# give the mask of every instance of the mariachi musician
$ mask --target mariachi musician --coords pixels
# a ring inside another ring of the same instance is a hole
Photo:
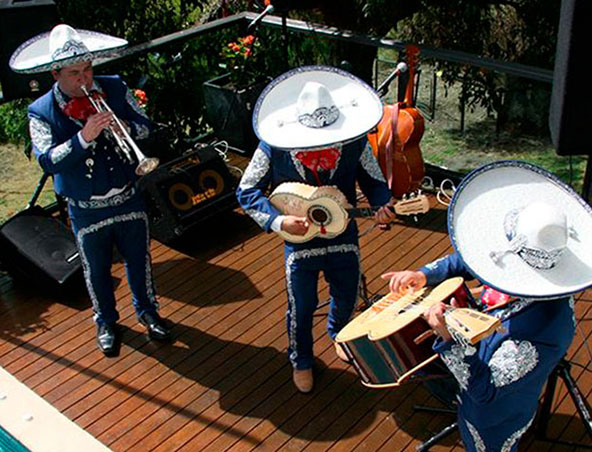
[[[331,67],[314,66],[297,68],[278,77],[265,88],[254,109],[253,121],[255,132],[261,140],[237,189],[238,201],[248,214],[266,231],[284,231],[297,236],[305,236],[310,225],[307,218],[283,214],[271,204],[265,192],[284,182],[300,182],[315,186],[329,185],[336,186],[354,207],[356,203],[356,180],[372,205],[384,206],[390,202],[390,194],[380,169],[366,140],[366,133],[378,123],[382,114],[382,106],[376,93],[365,83],[347,72]],[[327,325],[329,335],[333,339],[350,318],[356,303],[360,281],[360,258],[356,223],[352,221],[341,235],[330,239],[321,236],[304,243],[285,242],[285,265],[288,301],[287,318],[288,342],[288,356],[293,368],[293,382],[300,392],[307,393],[313,389],[313,315],[318,303],[317,287],[319,274],[322,270],[330,288],[330,306]],[[395,216],[385,206],[376,213],[377,223],[389,223]]]
[[[118,333],[116,323],[118,319],[111,275],[113,245],[117,246],[124,260],[135,309],[139,322],[145,325],[151,338],[164,341],[170,337],[169,328],[157,312],[158,306],[153,286],[149,248],[148,220],[143,200],[136,187],[138,164],[154,163],[140,154],[133,155],[121,148],[135,146],[133,140],[147,137],[151,129],[151,124],[126,85],[118,76],[93,76],[92,60],[110,54],[125,45],[127,41],[100,33],[76,29],[61,23],[48,32],[35,37],[20,46],[11,58],[10,65],[16,72],[31,73],[50,71],[56,82],[50,90],[29,106],[30,133],[35,156],[44,171],[53,175],[55,192],[67,200],[72,229],[75,235],[97,328],[98,348],[107,356],[118,354]]]
[[[592,285],[592,209],[573,190],[545,170],[525,162],[503,161],[487,165],[472,172],[459,184],[449,209],[449,233],[456,252],[417,270],[388,273],[382,276],[390,279],[390,289],[395,292],[435,285],[453,276],[474,277],[486,285],[478,303],[480,308],[501,319],[504,328],[473,346],[456,343],[446,327],[444,318],[448,307],[441,303],[432,307],[423,315],[439,337],[433,346],[457,382],[458,418],[460,434],[467,451],[515,451],[521,437],[533,422],[541,391],[549,375],[566,352],[574,336],[575,322],[572,294]]]

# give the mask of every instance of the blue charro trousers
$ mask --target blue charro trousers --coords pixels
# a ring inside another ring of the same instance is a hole
[[[156,312],[158,305],[154,292],[149,247],[149,239],[148,220],[143,199],[138,195],[120,206],[92,209],[84,209],[70,205],[69,210],[72,226],[80,254],[85,280],[94,311],[94,319],[97,324],[116,322],[119,318],[116,306],[111,271],[114,244],[124,259],[128,281],[132,294],[133,305],[138,316],[146,312]]]
[[[329,286],[330,302],[327,323],[327,332],[332,340],[348,322],[353,314],[359,292],[360,278],[360,267],[358,244],[341,244],[319,248],[292,250],[287,247],[285,251],[286,265],[286,275],[288,298],[288,309],[286,315],[288,338],[288,356],[295,369],[312,369],[314,362],[312,329],[314,313],[318,305],[318,281],[321,270]]]

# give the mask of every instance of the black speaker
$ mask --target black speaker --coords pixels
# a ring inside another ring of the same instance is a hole
[[[143,178],[141,182],[147,203],[151,235],[159,241],[166,243],[182,235],[189,228],[218,212],[226,209],[237,204],[234,192],[237,184],[236,178],[232,176],[226,164],[214,147],[210,146],[205,146],[199,149],[190,152],[161,166]]]
[[[64,224],[45,214],[41,208],[34,208],[21,212],[4,223],[0,229],[0,259],[4,267],[12,273],[25,277],[29,282],[34,283],[40,279],[49,280],[62,284],[78,271],[81,267],[79,255],[72,232]]]
[[[590,147],[587,136],[592,120],[592,112],[587,70],[587,60],[588,56],[587,47],[588,38],[587,31],[587,23],[592,13],[592,3],[588,0],[562,0],[554,71],[552,95],[549,116],[549,122],[552,141],[557,154],[564,155],[590,154]]]
[[[38,34],[50,31],[59,21],[55,3],[51,0],[0,0],[0,83],[3,100],[10,100],[28,97],[36,97],[45,92],[53,85],[53,79],[49,73],[44,73],[27,75],[14,73],[9,66],[9,61],[12,54],[22,43]]]

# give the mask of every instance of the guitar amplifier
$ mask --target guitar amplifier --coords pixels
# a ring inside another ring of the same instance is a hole
[[[204,146],[162,165],[142,179],[141,186],[144,190],[150,224],[151,236],[159,241],[167,243],[183,235],[189,228],[221,211],[236,206],[235,190],[238,182],[230,172],[225,162],[213,146]]]

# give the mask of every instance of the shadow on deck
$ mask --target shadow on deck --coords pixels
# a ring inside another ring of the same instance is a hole
[[[286,352],[285,321],[285,289],[281,239],[262,232],[239,211],[219,215],[195,229],[173,248],[152,242],[153,267],[162,313],[174,326],[172,344],[151,343],[135,320],[122,264],[115,264],[113,273],[123,334],[122,349],[117,358],[105,358],[97,349],[90,305],[83,290],[49,295],[4,276],[0,278],[0,365],[114,451],[274,450],[399,451],[410,450],[452,421],[453,417],[413,411],[414,404],[440,406],[420,385],[411,383],[396,390],[370,390],[361,385],[353,370],[337,359],[325,330],[324,310],[315,317],[315,352],[318,359],[315,391],[310,395],[298,394],[293,387]],[[416,224],[398,224],[386,233],[373,229],[361,237],[362,264],[370,293],[384,292],[386,284],[379,275],[390,269],[415,268],[450,251],[444,209],[433,209]],[[574,441],[585,440],[585,432],[564,387],[560,385],[554,402],[549,434]],[[581,329],[570,350],[570,359],[585,366],[590,358],[583,344],[590,338],[590,291],[580,295],[575,310]],[[571,372],[587,398],[592,388],[591,374],[575,366]],[[538,451],[551,449],[550,444],[534,441],[532,434],[524,439],[521,450]],[[456,433],[431,450],[462,450]],[[328,296],[325,282],[320,283],[321,299]],[[372,223],[362,219],[359,230],[365,231]]]

